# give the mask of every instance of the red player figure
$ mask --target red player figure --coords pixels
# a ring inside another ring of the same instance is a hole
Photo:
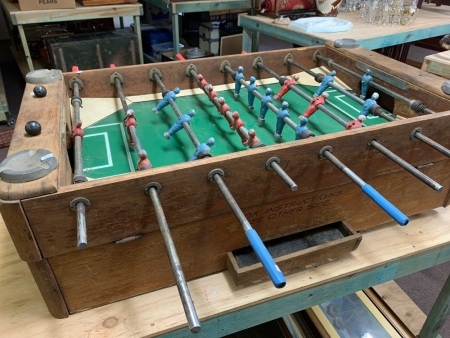
[[[126,125],[129,136],[129,143],[131,147],[134,147],[134,142],[130,129],[133,125],[135,128],[137,127],[137,123],[134,115],[134,111],[131,109],[129,109],[126,113],[126,115],[124,119],[124,121]]]
[[[72,139],[74,143],[75,141],[75,137],[79,136],[82,140],[84,136],[84,133],[82,129],[82,123],[83,122],[79,121],[76,126],[73,130],[72,133]]]
[[[320,105],[324,105],[326,100],[328,97],[328,93],[324,92],[319,96],[313,97],[310,102],[310,105],[302,116],[308,118],[312,115],[318,110],[319,106]]]
[[[250,148],[254,148],[263,147],[264,145],[256,135],[256,131],[253,129],[249,129],[248,132],[249,138],[247,142],[247,146]]]
[[[299,76],[298,75],[294,75],[293,78],[286,78],[284,81],[282,86],[280,90],[274,97],[275,100],[281,100],[282,97],[290,90],[290,86],[293,85],[295,85],[299,78]]]
[[[218,98],[219,104],[218,112],[223,116],[225,116],[227,111],[231,111],[231,110],[228,104],[226,103],[224,98],[222,97]]]
[[[215,102],[214,98],[217,98],[218,96],[217,92],[215,91],[214,90],[212,85],[210,84],[209,84],[203,89],[205,89],[208,96],[211,102],[214,104]]]
[[[139,160],[137,166],[137,170],[145,170],[150,169],[153,167],[148,159],[147,154],[145,150],[143,150],[137,155],[139,156]]]
[[[230,106],[226,103],[224,98],[222,97],[221,96],[218,100],[219,102],[218,112],[227,119],[227,120],[229,124],[230,128],[233,128],[234,122],[234,120],[229,118],[230,115],[227,115],[227,112],[231,112],[231,110]]]
[[[243,144],[246,145],[248,141],[246,136],[242,133],[241,128],[245,126],[245,123],[241,120],[238,112],[236,110],[232,115],[234,122],[232,129],[236,131],[240,137]]]
[[[209,83],[205,80],[202,74],[198,74],[198,86],[207,94],[208,94],[205,88]]]
[[[348,130],[360,128],[362,127],[362,123],[366,120],[366,116],[364,115],[359,115],[357,120],[352,120],[346,123],[345,125],[345,129]]]

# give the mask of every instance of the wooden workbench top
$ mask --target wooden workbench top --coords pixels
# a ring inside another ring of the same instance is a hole
[[[202,331],[197,337],[211,337],[211,331],[219,329],[224,335],[245,325],[240,318],[245,309],[252,306],[256,309],[271,302],[290,301],[282,306],[288,311],[293,307],[292,296],[305,294],[306,298],[311,296],[317,288],[327,284],[331,286],[323,297],[333,297],[333,289],[337,290],[343,282],[349,293],[356,287],[377,284],[423,268],[450,260],[450,210],[440,208],[412,218],[408,226],[402,227],[392,223],[377,227],[363,233],[363,239],[357,251],[330,262],[312,267],[287,277],[287,286],[282,289],[276,289],[269,283],[258,284],[250,287],[235,287],[228,273],[220,273],[189,282],[190,291],[200,319],[204,324]],[[25,262],[19,259],[2,219],[0,218],[0,325],[3,335],[8,338],[29,336],[38,337],[139,337],[156,335],[176,329],[180,329],[182,334],[177,336],[190,335],[176,288],[172,287],[73,315],[66,319],[54,319],[49,313]],[[376,271],[375,280],[368,280],[362,284],[358,280],[371,270]],[[261,309],[260,321],[271,315],[266,306],[266,310]],[[223,317],[220,321],[215,319],[219,316]],[[277,311],[274,305],[273,312]]]
[[[258,31],[262,33],[305,46],[320,45],[328,41],[347,38],[358,40],[361,46],[370,50],[390,46],[406,43],[446,34],[450,33],[450,6],[435,6],[435,4],[428,4],[424,3],[419,11],[413,24],[408,25],[386,26],[376,25],[367,23],[360,19],[358,12],[340,12],[337,17],[352,22],[353,26],[350,30],[341,32],[329,33],[320,33],[306,32],[289,28],[287,26],[273,23],[273,19],[262,15],[252,16],[245,14],[239,14],[239,25],[246,29]]]

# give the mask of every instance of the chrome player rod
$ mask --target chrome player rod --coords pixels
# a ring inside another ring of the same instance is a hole
[[[82,148],[83,132],[81,128],[80,109],[82,104],[82,100],[79,94],[80,89],[83,88],[83,84],[81,80],[77,78],[73,78],[69,81],[69,85],[73,92],[73,95],[71,99],[71,104],[73,107],[74,130],[72,132],[72,137],[74,144],[74,171],[72,181],[75,184],[88,181],[83,171]],[[81,198],[73,200],[70,204],[71,209],[76,212],[77,224],[77,246],[79,249],[83,249],[87,247],[87,236],[86,213],[87,209],[89,209],[90,203],[87,199]]]
[[[411,138],[415,138],[425,143],[448,157],[450,157],[450,150],[442,145],[424,135],[422,132],[422,128],[415,128],[411,134]]]
[[[189,66],[188,69],[189,74],[195,78],[197,82],[199,82],[199,78],[198,74],[195,69],[191,66]],[[233,125],[234,121],[231,111],[226,111],[224,116],[230,125]],[[239,128],[242,135],[248,140],[249,138],[249,134],[247,129],[243,126]],[[212,102],[219,111],[220,111],[220,105],[219,98],[215,97],[214,97]]]
[[[320,83],[324,79],[324,75],[320,73],[316,73],[292,59],[291,57],[287,57],[285,61],[303,70],[312,76],[313,76],[316,81]],[[328,86],[338,91],[344,95],[350,98],[361,105],[364,104],[364,100],[355,95],[344,88],[334,83],[329,83]],[[377,115],[389,121],[393,121],[396,119],[386,113],[380,108],[376,110]]]
[[[215,182],[218,186],[236,217],[242,226],[248,240],[263,266],[275,287],[278,288],[282,288],[287,284],[284,276],[265,246],[258,234],[251,226],[249,222],[235,200],[231,193],[228,189],[223,179],[224,173],[222,169],[214,169],[209,173],[208,178],[211,182]]]
[[[190,126],[187,122],[183,122],[182,125],[188,136],[191,141],[196,148],[198,147],[200,143]],[[150,79],[155,81],[161,89],[162,91],[162,95],[164,96],[168,91],[164,84],[163,84],[161,76],[158,73],[158,71],[149,71],[152,75]],[[182,113],[179,108],[175,102],[172,98],[169,98],[168,102],[179,119],[182,115]]]
[[[112,82],[116,87],[118,92],[118,93],[124,112],[128,115],[133,110],[130,110],[126,100],[122,86],[122,78],[119,73],[115,73],[111,76]],[[138,136],[136,131],[136,127],[132,125],[129,129],[136,151],[139,155],[140,154],[146,151],[142,148],[142,147]]]
[[[375,189],[364,181],[349,168],[344,164],[336,157],[332,153],[332,146],[326,146],[319,152],[319,157],[328,159],[329,161],[339,169],[355,183],[359,186],[364,193],[399,224],[403,226],[408,224],[409,220],[407,216],[403,213]]]
[[[189,290],[173,240],[170,231],[165,215],[158,196],[161,186],[159,183],[154,182],[148,184],[145,188],[145,193],[150,197],[154,207],[160,229],[163,238],[174,276],[183,307],[191,333],[200,333],[201,327]]]
[[[392,91],[385,87],[373,81],[368,82],[370,86],[379,91],[387,94],[398,100],[403,102],[409,106],[413,111],[424,114],[434,114],[435,112],[424,105],[421,101],[417,100],[412,100],[405,97]],[[315,56],[316,59],[321,61],[327,65],[327,66],[336,68],[341,70],[347,73],[360,79],[362,78],[362,75],[352,71],[349,69],[335,62],[331,58],[323,57],[320,53],[316,53]]]
[[[400,166],[414,176],[433,189],[438,192],[442,191],[443,186],[439,184],[426,175],[416,168],[382,145],[376,140],[369,141],[369,145],[381,153]]]
[[[77,247],[80,249],[85,249],[87,246],[87,237],[86,216],[86,212],[90,207],[90,202],[88,199],[81,197],[73,199],[70,203],[69,207],[70,205],[71,210],[75,211],[77,216]]]
[[[343,126],[345,126],[347,122],[342,119],[327,108],[323,105],[318,105],[318,108],[330,117]],[[309,102],[311,101],[312,97],[307,94],[294,85],[291,85],[290,88],[291,90],[299,95]],[[256,66],[261,68],[273,76],[279,81],[283,78],[277,74],[264,65],[262,62],[255,62]]]
[[[290,187],[291,191],[295,191],[299,190],[297,185],[291,178],[281,167],[279,164],[282,161],[277,157],[271,157],[266,163],[266,169],[269,170],[274,170],[286,184]]]

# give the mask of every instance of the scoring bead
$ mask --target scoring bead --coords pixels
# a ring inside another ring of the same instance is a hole
[[[41,125],[39,122],[35,121],[28,121],[25,126],[25,132],[31,136],[35,136],[40,134],[41,132]]]
[[[46,96],[47,92],[46,88],[44,86],[38,85],[34,87],[33,92],[36,97],[42,97]]]

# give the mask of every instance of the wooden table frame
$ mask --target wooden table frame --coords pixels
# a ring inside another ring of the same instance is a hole
[[[251,8],[251,0],[230,0],[214,1],[210,0],[202,1],[177,1],[155,0],[142,0],[145,2],[164,10],[168,10],[171,16],[173,40],[174,52],[176,55],[180,50],[179,46],[180,40],[179,13],[188,13],[212,11],[230,10]]]
[[[416,208],[409,225],[402,227],[392,222],[371,228],[360,227],[363,239],[357,250],[324,263],[315,264],[287,276],[287,286],[282,289],[275,289],[270,282],[260,283],[245,287],[235,285],[229,272],[213,272],[188,280],[189,288],[202,325],[202,330],[196,337],[216,337],[223,336],[355,291],[425,269],[450,260],[450,210],[442,208],[426,211],[426,199],[419,204],[412,201]],[[176,287],[170,286],[74,314],[65,319],[54,319],[48,312],[25,263],[20,260],[6,229],[0,219],[0,316],[0,322],[5,336],[12,337],[34,336],[39,337],[77,336],[84,335],[104,337],[109,336],[161,336],[178,337],[191,336]],[[148,82],[148,74],[156,65],[163,74],[172,74],[163,80],[169,89],[178,84],[182,89],[189,88],[192,80],[184,75],[187,65],[197,65],[206,78],[213,78],[213,73],[226,58],[232,65],[240,64],[250,71],[256,55],[246,54],[215,58],[133,66],[115,69],[134,81],[126,82],[128,95],[151,92],[152,83]],[[23,218],[23,224],[19,224],[11,208],[20,207],[22,211],[34,206],[42,208],[43,199],[51,202],[52,208],[59,210],[57,203],[64,203],[67,210],[72,193],[88,197],[92,204],[89,212],[97,217],[95,200],[83,193],[78,194],[81,188],[67,185],[69,171],[58,180],[65,190],[52,196],[28,198],[19,205],[11,195],[14,189],[3,189],[10,197],[2,206],[2,217],[10,221],[10,229],[21,230],[16,225],[27,227],[34,222],[32,218]],[[448,99],[439,92],[438,77],[405,65],[409,81],[416,83],[405,90],[418,99],[420,94],[436,98],[431,103],[439,113],[415,118],[423,125],[436,118],[445,123],[434,123],[435,127],[444,128],[449,122]],[[23,127],[29,116],[50,118],[60,106],[54,104],[38,103],[28,95],[34,85],[28,83],[16,128],[16,140],[10,148],[11,154],[35,140],[23,138]],[[85,83],[84,93],[104,97],[114,97],[114,89],[110,86],[111,70],[103,69],[74,74],[66,73],[69,81],[73,75],[79,78]],[[397,61],[386,58],[374,52],[359,50],[357,64],[364,69],[363,63],[385,69],[390,63],[389,76],[397,76],[401,70]],[[427,331],[420,337],[432,337],[449,311],[441,308],[448,298],[449,290],[446,286],[437,304],[425,327]],[[258,53],[268,67],[279,73],[284,66],[279,60],[287,55],[285,51]],[[133,180],[152,182],[166,181],[165,177],[161,177],[168,168],[131,174]],[[202,163],[182,164],[195,170],[202,170],[206,163],[205,173],[224,164],[226,169],[228,157],[217,157]],[[311,56],[317,52],[317,46],[298,50],[290,50],[293,56],[297,55],[309,68],[313,63]],[[265,147],[240,156],[251,156],[256,160],[265,163],[271,148]],[[336,60],[349,63],[350,50],[333,49],[333,53],[322,51]],[[190,180],[198,182],[197,192],[188,191],[190,197],[212,188],[204,186],[204,175],[190,175]],[[383,221],[375,210],[368,210],[356,220],[367,224],[371,215],[376,215],[374,226]],[[39,248],[28,245],[20,251],[26,256],[42,254],[44,247]],[[224,201],[218,196],[202,193],[209,198],[217,210],[223,210]],[[358,134],[376,133],[380,135],[381,128],[375,126],[365,131],[357,131],[344,137],[354,137]],[[280,157],[285,158],[281,152],[295,149],[295,144],[282,144],[275,146]],[[141,194],[132,202],[142,201],[142,210],[147,213],[148,201],[140,187]],[[178,189],[176,194],[171,194],[163,202],[179,198],[185,204],[183,192]],[[389,129],[417,122],[406,119],[384,128]],[[155,268],[157,260],[145,266],[153,270],[144,277],[167,269]],[[55,132],[53,148],[61,148],[61,135]],[[87,182],[86,186],[107,184],[118,179],[111,178],[101,182]],[[434,167],[449,159],[434,154]],[[329,142],[326,135],[320,140],[306,140],[303,146],[318,142]],[[252,204],[258,195],[258,185],[263,183],[256,182],[253,186]],[[63,106],[67,97],[53,92],[47,99],[53,94]],[[53,215],[43,223],[64,224]],[[13,238],[23,237],[24,231],[12,231]],[[352,216],[365,209],[363,205],[352,210]],[[196,214],[192,223],[195,227],[201,221]],[[168,186],[181,187],[170,176],[172,181]],[[345,142],[356,152],[355,142]],[[105,235],[97,236],[97,241],[106,241]],[[405,192],[401,192],[402,201],[408,202]],[[130,185],[122,185],[129,195]],[[421,196],[428,196],[426,191],[420,189]],[[448,205],[448,190],[445,202],[438,205]],[[215,225],[206,220],[209,230]],[[255,203],[255,208],[261,209],[262,203]],[[184,231],[183,235],[192,233],[195,237],[196,232]],[[303,188],[308,184],[307,180],[302,180]],[[303,149],[307,152],[316,156],[316,152]],[[293,167],[298,168],[298,164],[292,159]],[[67,165],[61,155],[61,165]],[[74,222],[74,218],[66,218],[67,222]],[[137,181],[136,187],[146,186]],[[218,227],[229,222],[226,218]],[[28,109],[39,108],[39,104],[48,109]],[[266,178],[259,176],[266,186]],[[296,216],[290,214],[289,223]],[[94,243],[94,236],[90,236],[90,243]],[[104,201],[104,195],[99,195],[99,200]],[[221,235],[216,237],[221,240],[227,237]],[[331,48],[330,44],[318,48]],[[170,214],[176,216],[175,207]],[[200,243],[196,243],[195,249],[200,248]],[[236,180],[235,185],[245,182]],[[399,190],[393,183],[394,192]],[[34,185],[39,188],[49,185]],[[143,265],[138,265],[139,270],[143,270]],[[283,224],[278,218],[277,225]],[[282,184],[273,179],[274,184]],[[345,184],[345,189],[353,188]],[[437,103],[443,104],[440,110]],[[65,130],[63,122],[60,129]],[[203,253],[200,260],[207,256]],[[223,83],[229,83],[226,77]],[[419,83],[422,90],[416,88]],[[65,200],[60,198],[65,193]],[[95,88],[96,92],[87,89]]]
[[[24,25],[42,23],[48,23],[105,18],[132,16],[134,20],[139,49],[139,59],[141,64],[143,61],[142,39],[140,25],[140,18],[143,14],[143,9],[142,4],[137,3],[114,5],[109,5],[85,7],[77,3],[76,8],[72,9],[39,10],[29,11],[21,11],[19,7],[18,3],[11,3],[6,0],[1,0],[1,5],[8,19],[12,25],[17,26],[28,66],[28,71],[34,70],[34,67],[24,30]]]
[[[440,264],[450,260],[450,209],[439,208],[414,217],[405,228],[391,223],[363,232],[363,240],[357,250],[334,261],[316,265],[289,276],[287,285],[283,290],[276,289],[268,282],[248,287],[236,287],[227,271],[188,282],[189,287],[201,320],[202,330],[195,337],[216,337],[226,335],[309,307],[333,298],[341,296]],[[55,319],[50,315],[27,266],[19,257],[0,217],[0,265],[2,272],[0,276],[0,321],[4,334],[11,338],[32,335],[36,337],[55,337],[88,335],[95,337],[114,337],[119,336],[136,337],[164,335],[173,338],[193,336],[189,331],[177,290],[175,286],[139,296],[73,315],[66,319]],[[448,315],[442,308],[442,304],[448,304],[449,284],[448,280],[419,336],[423,338],[436,336],[440,326]]]
[[[259,44],[259,37],[261,33],[302,46],[310,46],[323,44],[327,41],[333,41],[344,38],[350,38],[358,40],[361,47],[371,50],[403,44],[425,39],[432,37],[444,35],[450,33],[450,6],[443,6],[437,7],[433,4],[423,4],[418,13],[418,17],[412,25],[392,27],[387,26],[385,27],[369,24],[364,22],[359,18],[357,12],[349,13],[344,12],[337,14],[340,19],[348,20],[353,23],[353,27],[349,31],[333,33],[306,33],[302,31],[291,29],[284,25],[276,24],[272,23],[273,19],[268,17],[259,15],[255,16],[251,16],[247,14],[240,14],[238,23],[243,29],[243,43],[242,48],[246,51],[257,51]]]

